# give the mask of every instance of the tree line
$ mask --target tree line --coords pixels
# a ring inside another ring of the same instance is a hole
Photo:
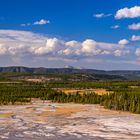
[[[102,96],[94,93],[85,93],[81,94],[77,92],[74,94],[66,94],[60,91],[59,91],[52,89],[50,85],[41,84],[33,83],[16,83],[12,84],[6,83],[0,84],[0,105],[14,104],[19,102],[20,103],[25,103],[29,102],[34,98],[38,98],[42,100],[51,100],[52,102],[67,103],[71,102],[75,103],[90,104],[99,104],[105,107],[106,108],[114,110],[118,110],[127,111],[135,113],[140,113],[140,89],[139,82],[135,83],[134,81],[124,81],[122,82],[117,81],[111,82],[103,82],[85,83],[85,84],[80,82],[76,84],[75,83],[75,88],[80,88],[78,87],[85,88],[104,88],[113,92],[103,95]],[[69,84],[69,86],[73,86],[73,84]]]

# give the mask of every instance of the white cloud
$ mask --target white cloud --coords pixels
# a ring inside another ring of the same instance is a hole
[[[108,55],[112,52],[110,52],[106,50],[104,52],[103,50],[101,54],[104,55]]]
[[[134,30],[140,30],[140,23],[133,23],[133,24],[128,26],[129,29]]]
[[[117,43],[120,45],[126,45],[130,42],[128,40],[124,39],[121,40]]]
[[[9,59],[15,61],[17,60],[18,62],[26,60],[25,64],[28,61],[34,61],[40,59],[41,59],[40,64],[44,60],[48,60],[49,62],[50,58],[52,58],[56,60],[73,60],[73,61],[77,60],[86,59],[88,58],[92,60],[96,58],[96,57],[100,57],[100,59],[103,57],[111,57],[111,59],[115,59],[116,57],[120,57],[125,56],[129,54],[129,49],[126,47],[122,47],[122,45],[115,43],[98,42],[92,39],[86,39],[83,41],[78,41],[74,40],[68,41],[61,39],[53,37],[48,37],[47,35],[43,35],[36,33],[25,31],[5,30],[0,30],[0,57],[5,56],[5,60],[6,59],[7,55]]]
[[[137,48],[135,52],[135,53],[139,58],[140,56],[140,48]]]
[[[30,26],[31,24],[32,23],[27,23],[25,24],[21,24],[21,26],[24,26],[22,27],[26,26]]]
[[[20,25],[24,27],[26,26],[37,25],[43,25],[50,24],[50,21],[48,20],[42,19],[38,21],[36,21],[33,23],[26,23]]]
[[[127,8],[127,7],[119,10],[117,11],[115,17],[116,19],[129,18],[133,18],[140,17],[140,6],[135,6],[131,8]]]
[[[131,52],[128,50],[115,50],[114,53],[115,56],[121,56],[129,54]]]
[[[94,14],[93,16],[97,18],[102,18],[111,16],[113,14],[107,14],[102,13],[98,14]]]
[[[133,35],[131,38],[132,41],[140,41],[140,36]]]
[[[12,43],[10,44],[15,43],[20,44],[20,43],[24,44],[22,43],[26,43],[28,44],[29,42],[29,45],[33,43],[43,43],[41,42],[47,38],[42,35],[31,32],[26,31],[10,30],[0,30],[0,42],[3,42],[7,44]]]
[[[113,29],[117,29],[121,27],[119,25],[115,25],[110,27]]]
[[[0,55],[2,55],[6,54],[7,50],[7,48],[2,44],[0,44]]]
[[[36,21],[32,24],[37,25],[42,25],[49,24],[51,22],[48,20],[42,19],[38,21]]]
[[[56,50],[60,51],[58,50],[61,45],[62,41],[61,43],[61,40],[59,40],[56,38],[49,38],[47,39],[46,40],[46,44],[42,46],[40,46],[34,47],[34,45],[31,49],[31,51],[33,54],[40,55],[45,55],[50,53],[55,54],[56,52]]]
[[[89,54],[92,53],[96,53],[97,52],[96,49],[97,44],[96,41],[88,39],[86,40],[82,43],[82,52]]]
[[[80,42],[73,40],[71,41],[69,41],[64,44],[67,46],[72,47],[76,47],[80,46]]]

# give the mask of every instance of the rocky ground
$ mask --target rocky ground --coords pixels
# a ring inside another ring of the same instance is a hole
[[[102,107],[98,105],[90,105],[68,104],[56,104],[48,102],[37,101],[33,101],[32,104],[24,105],[18,105],[0,106],[0,140],[6,139],[9,140],[105,140],[103,139],[112,140],[140,140],[140,115],[133,114],[121,112],[107,110]]]

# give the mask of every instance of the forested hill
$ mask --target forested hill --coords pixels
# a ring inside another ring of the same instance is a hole
[[[9,67],[0,67],[0,72],[18,72],[33,73],[45,73],[43,74],[50,73],[61,73],[65,74],[80,73],[94,73],[101,74],[105,74],[105,71],[100,70],[88,69],[84,69],[68,68],[46,68],[42,67],[36,68],[32,68],[20,66],[13,66]]]
[[[32,68],[20,66],[12,66],[10,67],[0,67],[0,72],[19,72],[24,73],[41,74],[51,74],[49,73],[58,74],[73,74],[78,73],[76,74],[81,73],[91,74],[102,75],[100,76],[104,75],[108,75],[108,76],[112,75],[116,76],[123,77],[122,79],[135,80],[140,79],[140,71],[130,71],[132,70],[124,71],[126,70],[120,71],[122,70],[118,71],[108,71],[92,69],[78,69],[70,67],[71,68],[46,68],[42,67],[36,68]]]

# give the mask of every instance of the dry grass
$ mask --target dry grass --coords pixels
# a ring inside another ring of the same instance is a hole
[[[74,107],[76,108],[57,108],[53,110],[55,111],[45,111],[37,115],[44,117],[46,117],[55,116],[53,117],[58,116],[68,116],[72,114],[73,113],[79,112],[83,110],[82,108],[78,108]]]
[[[0,117],[5,118],[9,118],[13,116],[15,114],[12,112],[5,112],[7,113],[2,113],[1,112]]]
[[[17,81],[0,81],[0,84],[18,84],[23,82]]]
[[[60,87],[59,91],[61,91],[65,93],[66,94],[76,94],[78,92],[80,94],[89,93],[93,93],[93,92],[99,95],[103,95],[109,93],[111,93],[105,89],[62,89],[64,88],[61,89]]]
[[[111,92],[109,91],[108,91],[105,89],[95,89],[95,93],[99,95],[103,95],[106,94]]]

